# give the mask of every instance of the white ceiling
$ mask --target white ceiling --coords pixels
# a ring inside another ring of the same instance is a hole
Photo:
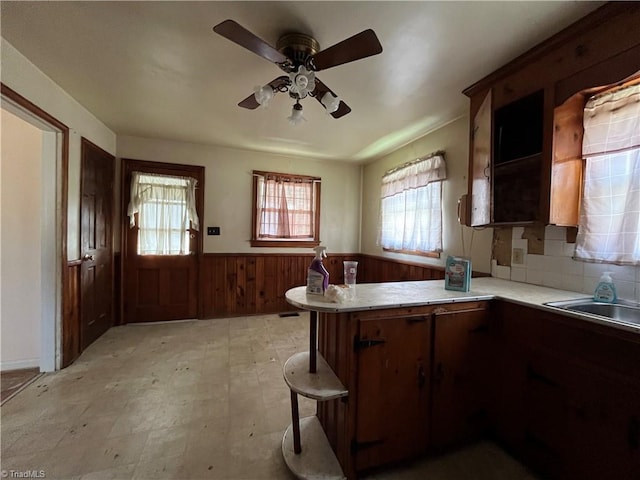
[[[515,57],[601,5],[603,2],[396,2],[53,2],[1,1],[1,33],[4,38],[117,134],[160,138],[309,157],[362,162],[380,157],[465,113],[469,101],[460,91]],[[279,36],[292,30],[312,35],[323,49],[370,27],[375,31],[384,49],[382,54],[318,72],[318,77],[353,109],[351,113],[337,120],[327,115],[319,103],[309,98],[302,101],[306,123],[293,128],[286,119],[294,102],[285,94],[276,95],[268,109],[246,110],[236,105],[258,86],[282,75],[275,65],[212,32],[212,26],[231,18],[274,47]]]

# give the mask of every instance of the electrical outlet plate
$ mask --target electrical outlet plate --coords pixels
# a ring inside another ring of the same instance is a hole
[[[521,248],[513,248],[512,251],[512,264],[515,265],[523,265],[524,263],[524,250]]]

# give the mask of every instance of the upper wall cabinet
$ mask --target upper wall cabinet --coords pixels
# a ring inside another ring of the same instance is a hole
[[[640,72],[640,2],[616,2],[605,5],[463,91],[470,99],[470,153],[466,224],[470,226],[503,225],[551,224],[573,226],[578,224],[583,162],[581,155],[582,131],[582,112],[589,92],[624,80]]]

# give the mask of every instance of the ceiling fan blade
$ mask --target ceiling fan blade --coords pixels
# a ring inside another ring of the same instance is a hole
[[[252,94],[237,104],[238,106],[252,110],[257,108],[261,105],[257,101],[254,94]],[[273,80],[267,84],[273,88],[274,92],[280,91],[281,87],[288,85],[290,81],[288,76],[280,76]]]
[[[290,61],[287,57],[258,37],[234,21],[229,19],[224,21],[213,27],[214,32],[268,60],[277,64],[284,63]]]
[[[312,62],[315,71],[319,71],[371,56],[381,53],[383,49],[374,31],[370,29],[368,29],[342,41],[326,49],[319,52],[313,57]]]
[[[320,104],[322,98],[326,92],[330,92],[336,97],[338,96],[328,87],[316,77],[315,80],[316,87],[313,93],[313,95]],[[338,109],[334,112],[330,114],[333,118],[337,119],[351,112],[351,108],[343,101],[341,99]]]

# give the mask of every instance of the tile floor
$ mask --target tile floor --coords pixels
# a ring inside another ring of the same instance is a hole
[[[43,471],[47,479],[196,479],[205,478],[235,480],[293,479],[281,457],[280,444],[283,432],[290,421],[289,393],[281,374],[282,364],[291,354],[308,349],[308,315],[284,318],[273,315],[147,325],[131,325],[113,328],[88,348],[74,364],[62,371],[42,376],[3,405],[1,410],[1,469],[11,478],[27,470]],[[481,443],[458,453],[371,475],[370,479],[491,480],[534,480],[530,473],[491,443]],[[301,416],[315,414],[315,402],[300,397]]]
[[[39,368],[27,368],[29,369],[24,369],[9,371],[4,371],[0,373],[0,402],[3,402],[7,400],[31,382],[35,380],[40,374]]]

